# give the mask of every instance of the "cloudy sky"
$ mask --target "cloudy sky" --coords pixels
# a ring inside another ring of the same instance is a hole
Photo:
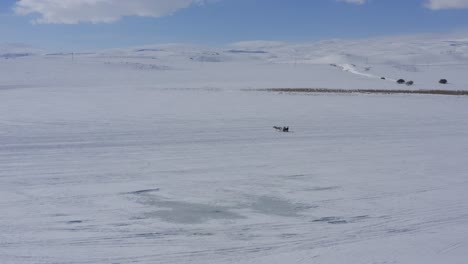
[[[443,33],[457,31],[468,31],[468,0],[0,0],[0,43],[25,43],[44,48],[67,50],[78,50],[173,42],[180,42],[210,45],[216,45],[245,40],[268,40],[305,41],[332,38],[361,38],[377,36],[424,33]]]

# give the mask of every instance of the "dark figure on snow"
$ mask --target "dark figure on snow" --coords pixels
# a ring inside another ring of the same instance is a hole
[[[447,79],[442,79],[438,82],[441,84],[447,84],[448,83]]]
[[[289,132],[289,127],[283,127],[283,132]]]

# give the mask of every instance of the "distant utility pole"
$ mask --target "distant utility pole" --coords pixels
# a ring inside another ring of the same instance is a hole
[[[293,51],[294,55],[294,68],[298,67],[297,66],[298,56],[298,52],[297,48],[294,48],[294,53]]]
[[[74,52],[72,52],[72,62],[74,62]]]

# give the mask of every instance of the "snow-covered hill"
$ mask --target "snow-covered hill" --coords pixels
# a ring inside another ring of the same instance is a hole
[[[12,59],[16,58],[32,56],[41,54],[41,51],[32,47],[28,45],[23,44],[11,43],[7,43],[1,44],[0,42],[0,59]]]
[[[151,45],[140,47],[108,50],[89,53],[49,53],[33,51],[24,47],[4,46],[0,48],[0,62],[0,70],[10,73],[0,79],[0,84],[7,85],[19,84],[26,85],[70,85],[77,86],[100,85],[135,85],[152,86],[156,88],[200,88],[205,87],[228,88],[276,88],[291,87],[357,89],[389,89],[402,88],[394,82],[401,78],[415,82],[414,89],[468,89],[468,81],[464,74],[468,69],[468,40],[464,36],[427,37],[401,37],[358,40],[331,40],[306,43],[293,43],[262,41],[240,42],[217,48],[213,48],[179,44]],[[437,81],[443,78],[449,80],[449,85],[440,86]]]

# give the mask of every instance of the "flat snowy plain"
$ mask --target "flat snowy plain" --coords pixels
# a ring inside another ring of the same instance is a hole
[[[280,54],[273,61],[254,58],[219,61],[218,55],[193,62],[196,56],[179,51],[156,58],[162,51],[159,47],[152,56],[136,57],[133,52],[118,56],[76,55],[72,62],[69,55],[37,55],[1,60],[0,113],[0,263],[238,263],[259,264],[284,263],[441,264],[466,264],[468,256],[468,97],[431,95],[313,94],[243,91],[249,88],[291,87],[372,88],[383,82],[382,88],[400,87],[392,82],[337,69],[327,63],[279,62]],[[468,80],[462,73],[468,64],[463,57],[442,66],[395,67],[388,63],[370,65],[388,73],[393,69],[395,77],[405,74],[428,83],[419,89],[437,87],[435,73],[451,76],[452,88],[463,89]],[[274,132],[273,125],[289,125],[293,133]],[[161,60],[164,67],[151,64]]]

